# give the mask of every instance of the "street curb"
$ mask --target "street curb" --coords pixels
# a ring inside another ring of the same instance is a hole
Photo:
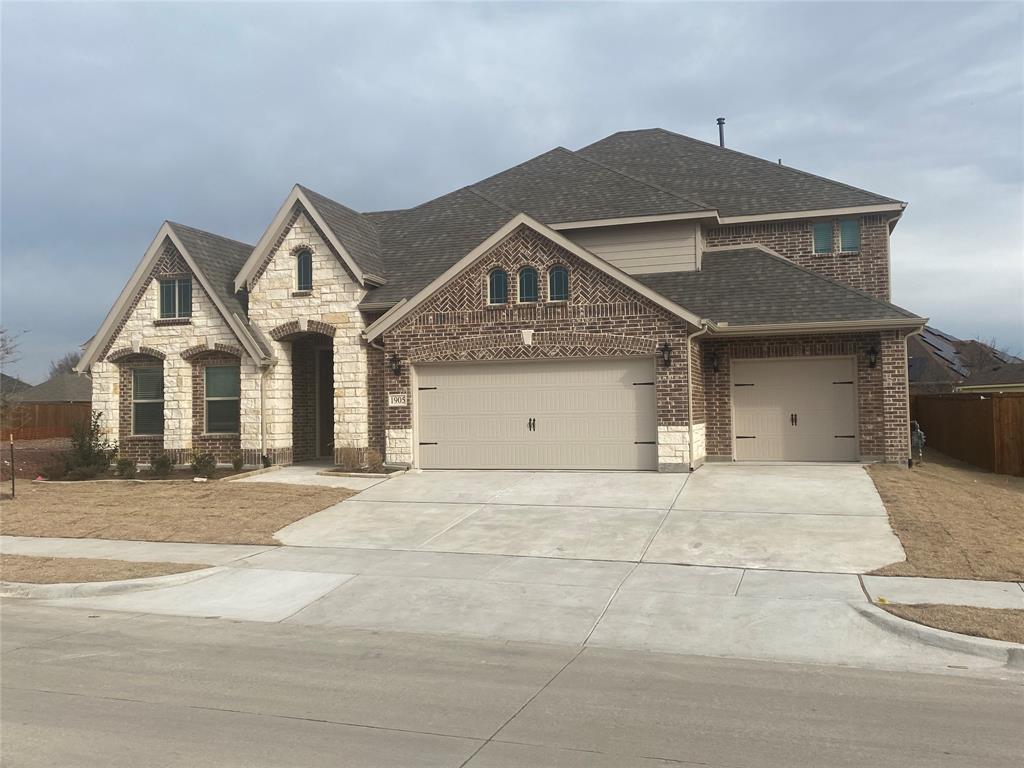
[[[273,465],[269,467],[263,467],[241,473],[224,478],[222,479],[230,482],[268,473],[282,469],[282,465]]]
[[[201,580],[227,569],[226,565],[153,577],[104,582],[93,582],[50,584],[40,584],[0,581],[0,596],[5,597],[40,599],[55,599],[125,594],[185,584]]]
[[[869,604],[863,605],[853,604],[854,609],[872,623],[884,630],[905,638],[914,640],[936,647],[991,659],[1002,662],[1009,668],[1024,670],[1024,646],[1012,643],[964,635],[930,627],[900,618],[877,606]]]

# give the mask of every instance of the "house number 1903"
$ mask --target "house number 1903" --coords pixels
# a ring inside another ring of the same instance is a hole
[[[408,405],[408,393],[388,393],[388,407],[404,407]]]

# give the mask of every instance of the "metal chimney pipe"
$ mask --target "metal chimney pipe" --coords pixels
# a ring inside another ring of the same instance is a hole
[[[725,117],[718,117],[717,122],[719,133],[719,139],[720,147],[724,148],[725,146],[724,131]]]

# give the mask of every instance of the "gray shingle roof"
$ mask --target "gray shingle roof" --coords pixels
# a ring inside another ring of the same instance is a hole
[[[692,312],[717,323],[727,322],[730,326],[870,320],[903,320],[916,317],[913,313],[808,271],[784,259],[757,249],[704,252],[700,270],[634,276],[637,280]]]
[[[984,385],[988,386],[1009,385],[1024,385],[1024,363],[1009,363],[976,370],[965,380],[961,381],[961,385],[966,387]]]
[[[210,283],[228,310],[244,318],[246,314],[242,299],[234,290],[234,279],[253,250],[253,246],[174,222],[167,222]]]
[[[380,277],[385,277],[386,269],[382,256],[378,231],[371,219],[343,205],[305,187],[298,185],[333,233],[363,272]]]
[[[12,399],[21,402],[90,402],[92,398],[92,382],[90,376],[67,373],[61,373],[40,384],[21,391],[14,395]]]
[[[657,128],[617,133],[579,150],[578,154],[717,209],[722,216],[748,215],[892,203],[899,201],[766,160]]]
[[[33,386],[15,377],[4,373],[0,373],[0,395],[8,396]]]
[[[563,147],[559,147],[473,185],[471,189],[514,214],[524,212],[543,223],[551,223],[704,211],[703,206],[591,161]]]

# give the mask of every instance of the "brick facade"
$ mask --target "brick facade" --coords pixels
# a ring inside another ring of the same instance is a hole
[[[240,433],[228,434],[208,434],[206,430],[205,368],[212,365],[239,365],[239,356],[218,352],[211,352],[192,357],[192,456],[202,453],[212,453],[220,464],[230,463],[235,455],[240,451]]]
[[[748,244],[760,244],[790,259],[799,265],[836,281],[863,291],[876,298],[889,302],[891,290],[888,223],[883,216],[860,216],[860,249],[858,253],[839,253],[838,219],[833,221],[833,254],[813,254],[812,221],[804,220],[742,224],[705,228],[704,233],[707,248]]]

